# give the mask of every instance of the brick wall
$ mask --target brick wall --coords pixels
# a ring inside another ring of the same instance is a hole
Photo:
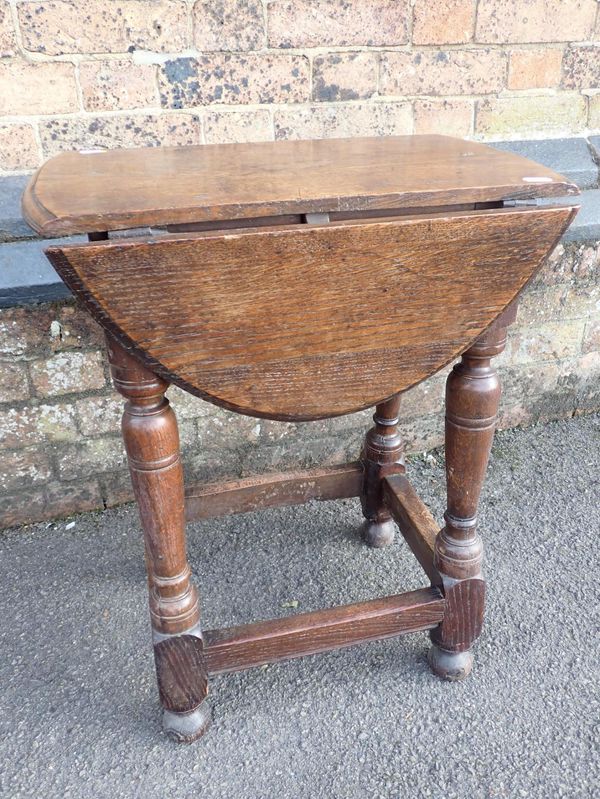
[[[0,314],[0,527],[107,506],[129,499],[131,494],[119,432],[121,401],[110,388],[102,347],[102,336],[96,325],[70,302],[3,310]],[[512,328],[507,351],[499,360],[504,387],[500,425],[505,427],[569,416],[600,408],[600,246],[573,243],[559,246],[523,299],[516,325]],[[212,480],[221,475],[235,476],[302,464],[338,462],[357,456],[366,427],[370,424],[370,412],[309,424],[278,423],[230,414],[173,388],[168,392],[179,418],[187,477]],[[418,452],[442,443],[443,430],[442,404],[446,370],[404,395],[401,427],[410,452]]]
[[[0,172],[32,170],[45,158],[67,148],[79,148],[217,142],[296,137],[443,132],[462,136],[522,138],[600,129],[600,46],[600,14],[595,0],[193,0],[0,0]]]
[[[0,0],[0,173],[28,172],[61,149],[203,143],[281,138],[438,132],[485,139],[551,137],[600,129],[600,15],[597,0],[135,0],[45,0]],[[100,332],[71,302],[0,310],[0,526],[65,515],[78,510],[101,508],[131,497],[118,430],[120,402],[110,388]],[[525,298],[502,365],[505,390],[500,425],[511,427],[600,408],[600,245],[591,241],[561,245]],[[356,457],[370,413],[304,425],[284,424],[231,415],[177,391],[169,392],[178,413],[188,477],[202,479]],[[409,451],[418,452],[442,442],[442,373],[405,395],[402,427]]]

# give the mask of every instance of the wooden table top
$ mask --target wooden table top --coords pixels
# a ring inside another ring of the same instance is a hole
[[[23,197],[24,219],[39,233],[52,236],[152,226],[292,214],[327,212],[350,212],[389,208],[427,208],[493,201],[576,195],[580,191],[563,176],[520,156],[478,143],[442,136],[441,135],[290,141],[62,153],[45,163],[32,178]]]

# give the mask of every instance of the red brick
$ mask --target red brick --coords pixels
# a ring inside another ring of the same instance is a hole
[[[197,0],[193,8],[194,32],[194,41],[197,49],[204,52],[217,51],[241,51],[262,49],[266,43],[266,33],[263,7],[260,0],[222,0],[216,4],[213,0]]]
[[[553,88],[558,86],[561,80],[561,69],[563,54],[562,49],[541,49],[515,50],[510,52],[508,88],[512,90],[525,90],[539,88]]]
[[[51,519],[64,517],[74,514],[103,508],[102,495],[98,481],[94,479],[83,480],[79,478],[71,483],[57,482],[50,483],[46,488],[46,500],[42,519]]]
[[[414,10],[412,39],[414,44],[452,44],[468,42],[472,39],[474,25],[475,3],[471,0],[416,0]]]
[[[89,111],[129,109],[158,106],[157,68],[153,65],[137,65],[128,60],[111,60],[109,61],[93,61],[80,64],[79,77],[82,93],[84,108]]]
[[[371,97],[377,90],[379,61],[377,53],[363,52],[336,53],[315,57],[313,64],[313,99],[319,101],[338,101],[364,99]]]
[[[36,393],[42,397],[48,397],[97,389],[104,388],[106,384],[103,367],[103,358],[99,352],[73,352],[60,352],[44,361],[36,361],[30,364],[31,377]]]
[[[29,388],[26,369],[25,365],[21,363],[0,362],[0,403],[5,403],[29,399]]]
[[[596,16],[597,4],[595,0],[479,0],[477,11],[476,41],[493,43],[520,42],[524,43],[570,41],[578,41],[590,38]]]
[[[384,95],[436,95],[485,94],[500,91],[505,85],[507,66],[506,54],[500,51],[487,49],[463,50],[409,52],[390,52],[382,55],[380,93]]]
[[[408,23],[410,12],[410,0],[295,0],[288,2],[277,1],[268,3],[267,9],[269,45],[273,47],[319,47],[360,45],[365,46],[391,46],[405,44],[408,40]]]
[[[0,491],[8,493],[21,490],[25,487],[47,482],[52,477],[52,471],[47,453],[42,448],[28,448],[11,452],[0,452]]]
[[[0,496],[0,528],[6,528],[30,523],[44,519],[47,506],[45,490],[41,488],[33,490],[26,488],[13,495]]]
[[[187,10],[185,0],[111,0],[107,3],[100,0],[87,0],[84,6],[77,0],[49,0],[43,3],[36,0],[32,2],[19,2],[18,7],[21,32],[25,49],[50,55],[60,55],[72,53],[125,53],[133,49],[140,49],[164,52],[175,52],[189,48]]]
[[[412,105],[406,102],[390,103],[379,103],[322,105],[293,108],[274,109],[275,138],[281,139],[337,138],[344,137],[378,135],[403,135],[412,133],[413,127]]]
[[[129,472],[119,471],[99,476],[103,499],[106,507],[111,507],[130,502],[134,500],[134,496]]]
[[[5,63],[0,62],[0,115],[41,114],[52,114],[78,111],[79,106],[73,64],[54,62],[37,63],[21,60],[12,60]]]
[[[197,58],[183,57],[166,62],[161,69],[159,79],[162,106],[172,108],[182,108],[213,103],[230,104],[271,103],[294,103],[309,99],[309,62],[305,56],[281,54],[225,54],[217,53]]]
[[[417,99],[414,104],[415,126],[414,133],[419,134],[441,134],[463,138],[473,135],[474,104],[472,100],[443,100]]]

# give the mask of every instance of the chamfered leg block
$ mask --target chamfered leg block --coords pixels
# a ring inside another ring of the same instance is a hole
[[[186,555],[185,530],[184,486],[176,417],[165,396],[168,383],[145,367],[108,334],[107,344],[112,376],[116,388],[126,399],[122,428],[132,482],[144,535],[155,662],[165,731],[180,741],[190,742],[204,734],[210,722],[206,660],[201,632],[198,594],[192,582]]]
[[[368,545],[374,547],[384,547],[394,541],[395,527],[391,514],[384,503],[382,478],[391,474],[405,472],[402,441],[398,431],[398,418],[401,395],[397,394],[377,405],[373,420],[375,424],[366,434],[362,455],[364,470],[364,484],[361,499],[362,508],[365,519],[362,529],[363,538]]]
[[[433,644],[429,654],[430,667],[438,676],[453,681],[463,679],[470,673],[473,661],[471,646],[481,633],[484,613],[485,585],[481,571],[483,548],[477,529],[476,513],[494,436],[501,390],[498,376],[490,360],[505,348],[507,325],[514,320],[515,308],[501,316],[463,355],[448,377],[446,391],[446,428],[445,433],[447,496],[447,507],[444,526],[437,536],[434,551],[434,563],[441,577],[446,603],[444,618],[441,624],[430,633]]]

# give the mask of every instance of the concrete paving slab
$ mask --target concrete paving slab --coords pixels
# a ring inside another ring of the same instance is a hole
[[[574,182],[582,189],[596,188],[598,184],[598,165],[594,160],[586,139],[581,137],[535,140],[526,140],[489,143],[495,148],[515,153],[540,163],[562,174]]]
[[[164,797],[215,799],[363,799],[367,797],[457,799],[581,799],[594,796],[600,783],[599,730],[599,612],[596,565],[600,552],[600,415],[498,434],[482,503],[480,525],[487,546],[488,614],[471,678],[460,684],[442,683],[429,672],[425,659],[428,643],[424,633],[212,679],[214,723],[206,738],[189,748],[172,743],[161,734],[149,637],[141,540],[136,512],[133,506],[76,517],[50,530],[44,523],[0,535],[0,796],[12,799],[151,799]],[[293,613],[285,604],[298,601],[298,612],[423,586],[424,577],[401,539],[387,550],[367,550],[355,535],[361,519],[358,503],[351,500],[269,511],[192,525],[189,537],[190,561],[201,588],[205,626],[211,627]],[[439,454],[435,462],[413,461],[412,480],[439,520],[443,509],[443,467]]]

